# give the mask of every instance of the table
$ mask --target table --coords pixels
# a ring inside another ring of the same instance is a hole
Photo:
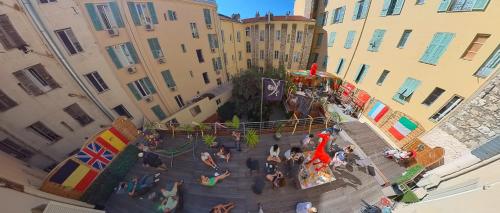
[[[336,180],[330,168],[327,166],[318,171],[315,170],[316,167],[320,167],[322,164],[315,165],[311,164],[306,164],[306,162],[310,160],[310,159],[314,153],[314,151],[306,151],[308,152],[304,152],[305,161],[302,165],[298,175],[298,179],[300,184],[301,189],[305,189],[317,186],[331,182],[335,181]],[[303,175],[308,177],[304,178],[302,177]]]

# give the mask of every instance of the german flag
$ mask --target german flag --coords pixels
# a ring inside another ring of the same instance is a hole
[[[111,128],[101,133],[96,139],[97,142],[102,145],[107,149],[114,153],[115,154],[121,152],[127,145],[129,141],[117,130],[113,127],[111,127]]]
[[[53,183],[59,184],[65,187],[71,188],[81,192],[84,192],[98,175],[98,172],[88,167],[87,165],[81,164],[70,159],[69,159],[50,177],[49,181]]]

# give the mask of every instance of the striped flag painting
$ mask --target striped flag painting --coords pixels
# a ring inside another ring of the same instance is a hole
[[[416,124],[408,119],[407,117],[403,116],[388,130],[397,140],[401,140],[407,136],[414,130],[417,128],[417,124]]]
[[[96,139],[96,141],[110,151],[116,154],[117,153],[121,151],[127,146],[128,142],[128,140],[118,131],[113,127],[111,127],[111,128],[101,133]]]
[[[369,112],[368,115],[368,116],[376,122],[377,122],[388,112],[389,108],[384,104],[379,101],[376,102],[376,103]]]
[[[102,146],[97,143],[93,142],[90,142],[80,150],[80,151],[75,157],[79,160],[91,166],[96,169],[101,170],[103,170],[112,160],[114,156],[114,154],[106,149]]]
[[[65,187],[71,188],[76,190],[82,192],[91,184],[98,174],[98,172],[91,169],[87,166],[74,161],[70,159],[65,162],[64,165],[59,168],[56,173],[55,173],[50,177],[49,181],[54,183],[59,184]]]

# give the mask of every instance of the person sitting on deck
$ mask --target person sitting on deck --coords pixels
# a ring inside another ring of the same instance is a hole
[[[211,187],[215,186],[218,181],[221,180],[225,179],[226,177],[230,176],[230,172],[228,171],[227,171],[223,174],[218,176],[212,177],[207,177],[202,175],[200,179],[201,184],[205,186],[209,186]]]
[[[303,147],[305,147],[312,143],[312,138],[313,140],[314,136],[313,134],[308,134],[310,135],[306,135],[306,136],[301,142]]]
[[[241,152],[241,146],[240,142],[241,138],[241,133],[238,131],[232,131],[232,135],[234,138],[235,142],[235,146],[239,152],[240,150]]]
[[[316,208],[312,206],[312,203],[310,202],[300,202],[302,203],[297,203],[296,208],[296,213],[316,213],[318,212]]]
[[[219,204],[215,206],[211,209],[210,213],[228,213],[235,207],[234,203],[230,202],[226,204]]]
[[[211,156],[208,152],[202,152],[201,155],[201,160],[207,165],[215,169],[219,168],[218,167],[217,164],[216,164]]]
[[[228,148],[227,148],[223,145],[222,144],[219,148],[217,153],[216,154],[219,158],[224,159],[225,159],[227,163],[228,162],[231,156],[231,154]]]
[[[142,176],[140,179],[138,177],[134,177],[129,181],[120,183],[118,188],[117,188],[116,192],[119,193],[126,191],[128,195],[132,197],[144,195],[146,193],[152,188],[155,183],[159,181],[160,172],[156,174],[151,174]]]
[[[332,158],[331,164],[332,164],[334,168],[338,166],[345,165],[347,164],[346,159],[346,154],[352,153],[353,151],[354,150],[350,147],[352,146],[346,146],[343,150],[337,151],[334,155],[333,160]]]
[[[298,161],[302,156],[303,158],[303,153],[301,148],[299,147],[290,147],[292,148],[286,151],[285,150],[284,156],[287,161],[290,160]]]
[[[266,179],[270,181],[273,185],[273,188],[278,188],[282,187],[286,185],[286,182],[283,174],[281,174],[283,173],[279,171],[273,174],[268,174],[266,175]]]
[[[161,203],[159,207],[159,210],[164,213],[169,213],[173,211],[177,206],[179,202],[179,198],[178,194],[179,188],[182,185],[183,181],[178,181],[180,182],[175,182],[174,185],[171,190],[169,190],[162,188],[160,191],[164,198]]]
[[[276,144],[274,144],[270,149],[270,153],[267,159],[267,161],[274,161],[280,163],[281,161],[280,157],[279,159],[279,154],[280,150],[278,145]]]

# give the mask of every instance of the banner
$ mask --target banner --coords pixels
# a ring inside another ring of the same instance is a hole
[[[313,100],[311,97],[309,97],[301,95],[297,95],[298,109],[298,110],[302,115],[302,117],[307,117],[305,116],[309,115],[310,108]]]
[[[263,91],[264,99],[268,101],[281,101],[283,96],[284,90],[284,86],[285,82],[286,81],[267,78],[262,78],[263,84]]]

